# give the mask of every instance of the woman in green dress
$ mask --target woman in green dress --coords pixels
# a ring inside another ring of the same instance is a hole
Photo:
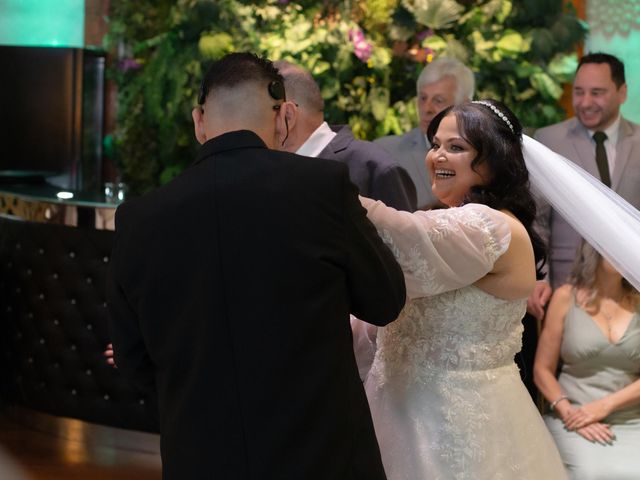
[[[560,287],[553,295],[540,338],[534,368],[535,383],[550,404],[551,412],[545,416],[545,421],[555,440],[570,477],[574,479],[628,480],[640,478],[640,317],[639,313],[640,295],[590,244],[583,242],[567,285]],[[559,375],[556,379],[557,366],[562,363]]]

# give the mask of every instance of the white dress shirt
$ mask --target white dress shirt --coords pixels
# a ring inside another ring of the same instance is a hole
[[[337,134],[333,131],[332,131],[327,122],[323,122],[310,136],[300,148],[296,152],[297,154],[312,157],[317,157]]]

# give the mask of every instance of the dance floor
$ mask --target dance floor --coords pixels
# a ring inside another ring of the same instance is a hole
[[[161,464],[159,454],[159,437],[156,435],[98,426],[70,419],[64,419],[32,413],[16,416],[13,411],[9,414],[5,413],[0,418],[0,479],[12,480],[161,480]]]

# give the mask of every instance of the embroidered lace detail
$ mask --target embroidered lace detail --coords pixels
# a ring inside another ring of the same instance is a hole
[[[526,310],[526,300],[501,300],[471,285],[458,290],[410,301],[399,319],[378,331],[378,347],[367,383],[367,391],[378,421],[376,429],[395,429],[388,422],[379,427],[379,421],[389,412],[377,410],[398,402],[412,414],[412,424],[420,443],[413,453],[422,455],[424,467],[432,479],[474,480],[478,479],[505,480],[537,477],[522,473],[526,456],[510,455],[509,439],[502,437],[502,458],[496,458],[496,435],[505,427],[496,416],[496,405],[488,402],[487,395],[498,396],[500,402],[509,401],[505,392],[522,388],[513,356],[521,349],[522,319]],[[390,474],[389,479],[405,479],[402,475]],[[478,470],[481,465],[488,469],[483,475]],[[384,438],[380,448],[390,448]],[[501,464],[493,470],[494,463]]]
[[[426,233],[431,241],[435,244],[451,239],[459,238],[462,230],[460,226],[461,220],[466,230],[473,230],[481,232],[482,245],[478,245],[478,250],[483,252],[486,257],[487,263],[493,264],[505,250],[507,245],[501,244],[495,235],[494,223],[481,211],[470,209],[448,209],[440,211],[430,211],[430,224]],[[397,245],[391,230],[387,228],[382,228],[377,231],[385,243],[391,250],[399,264],[407,275],[411,275],[419,281],[425,284],[437,284],[437,278],[441,275],[441,270],[435,267],[426,257],[423,242],[412,245]]]
[[[472,378],[479,374],[485,375],[488,370],[512,364],[514,356],[521,348],[522,325],[520,320],[525,315],[526,301],[505,301],[492,296],[473,286],[431,297],[418,299],[408,302],[398,319],[378,332],[378,348],[371,372],[381,387],[389,377],[402,378],[405,383],[420,383],[427,384],[434,381],[436,377],[456,371],[456,376]]]

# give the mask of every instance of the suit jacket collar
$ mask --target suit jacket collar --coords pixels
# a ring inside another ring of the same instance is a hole
[[[194,165],[209,157],[222,152],[247,148],[268,148],[258,135],[251,131],[247,130],[240,130],[222,134],[209,140],[202,145],[196,158]]]
[[[588,129],[581,124],[576,117],[572,117],[571,119],[567,120],[568,125],[568,131],[573,135],[583,136],[587,138],[592,139]],[[633,123],[627,120],[624,117],[620,117],[619,133],[618,138],[619,142],[623,137],[634,135],[635,126]]]
[[[348,125],[332,125],[331,128],[337,134],[326,147],[322,151],[318,156],[321,158],[332,158],[339,153],[347,149],[355,139],[353,135],[352,131]]]
[[[576,117],[572,117],[572,118],[568,120],[568,130],[571,135],[578,136],[590,139],[589,131],[580,123]]]
[[[410,137],[414,145],[418,146],[422,149],[428,149],[429,146],[427,141],[426,136],[418,126],[409,132]]]
[[[638,158],[640,155],[640,142],[634,140],[634,131],[637,130],[638,126],[621,117],[620,122],[620,127],[616,155],[616,165],[611,177],[613,190],[617,189],[622,179],[626,167],[632,158]]]

